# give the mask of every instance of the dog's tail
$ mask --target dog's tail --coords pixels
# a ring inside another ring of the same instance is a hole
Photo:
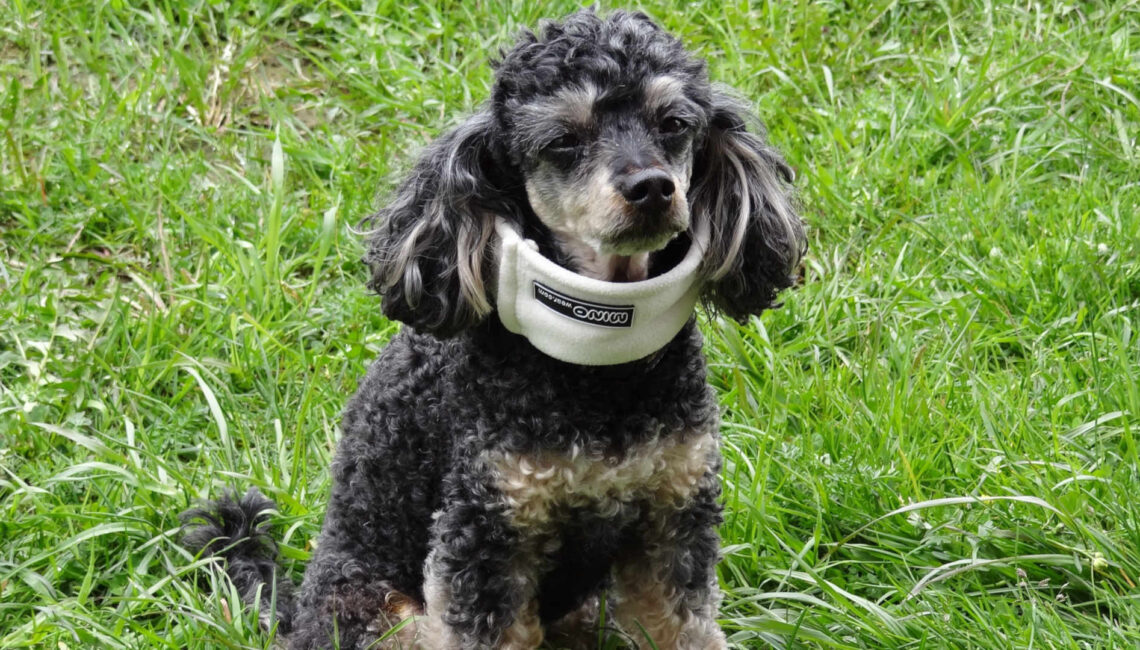
[[[267,533],[269,511],[275,509],[275,504],[254,488],[250,488],[240,500],[233,491],[227,491],[218,499],[206,502],[200,507],[189,509],[178,515],[183,524],[182,545],[193,552],[224,559],[226,572],[245,604],[258,606],[260,623],[267,630],[272,629],[275,622],[278,635],[287,634],[291,628],[295,611],[294,585],[277,564],[277,544]]]

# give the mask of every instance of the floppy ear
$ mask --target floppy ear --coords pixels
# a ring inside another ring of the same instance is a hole
[[[694,218],[707,220],[710,227],[710,245],[704,261],[706,283],[702,298],[706,304],[740,322],[775,305],[777,293],[795,283],[794,273],[806,248],[805,227],[795,211],[792,185],[794,174],[780,154],[765,142],[761,125],[740,102],[719,91],[713,94],[707,138],[696,154],[690,197]],[[746,122],[755,120],[757,131],[749,133]]]
[[[398,187],[388,205],[370,218],[374,228],[369,234],[368,249],[364,259],[371,266],[372,276],[368,285],[382,295],[382,313],[422,331],[445,337],[477,324],[493,310],[485,287],[489,278],[490,250],[496,213],[510,218],[512,210],[491,178],[496,165],[491,151],[494,123],[489,113],[481,111],[431,144]]]

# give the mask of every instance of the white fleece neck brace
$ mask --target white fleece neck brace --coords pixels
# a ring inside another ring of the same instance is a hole
[[[509,331],[525,336],[540,351],[559,360],[580,365],[615,365],[643,358],[661,349],[676,336],[692,314],[700,291],[699,272],[707,237],[698,233],[687,254],[677,266],[662,275],[638,282],[614,283],[582,276],[560,266],[541,255],[533,241],[523,239],[514,227],[499,219],[495,225],[501,244],[498,267],[497,310],[500,320]]]

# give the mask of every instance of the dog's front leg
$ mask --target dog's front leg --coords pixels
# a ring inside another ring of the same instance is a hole
[[[613,590],[615,617],[625,632],[641,649],[656,648],[663,650],[722,650],[727,647],[725,637],[716,620],[721,596],[714,567],[719,559],[719,540],[716,529],[720,521],[720,508],[716,501],[719,490],[716,475],[711,472],[702,479],[702,485],[691,503],[681,510],[651,510],[644,527],[643,552],[615,565]]]
[[[537,595],[537,558],[532,541],[510,526],[493,491],[468,485],[464,489],[473,493],[450,501],[436,521],[434,538],[425,569],[425,616],[418,621],[417,647],[427,650],[468,650],[494,648],[504,650],[533,650],[543,642],[543,632],[539,618]]]

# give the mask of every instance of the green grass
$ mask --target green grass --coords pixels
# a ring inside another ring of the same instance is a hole
[[[758,3],[697,1],[644,7],[709,59],[713,76],[753,97],[776,142],[797,170],[812,244],[803,286],[749,327],[707,322],[711,376],[725,411],[724,628],[742,648],[1119,648],[1140,646],[1140,419],[1140,3],[976,0]],[[265,648],[271,643],[222,582],[176,545],[178,510],[227,486],[258,486],[281,505],[277,523],[288,568],[298,578],[320,525],[339,413],[366,365],[395,330],[364,288],[360,240],[352,231],[418,147],[484,99],[489,81],[488,58],[518,27],[571,10],[573,4],[332,2],[54,2],[5,1],[0,11],[0,648]]]

